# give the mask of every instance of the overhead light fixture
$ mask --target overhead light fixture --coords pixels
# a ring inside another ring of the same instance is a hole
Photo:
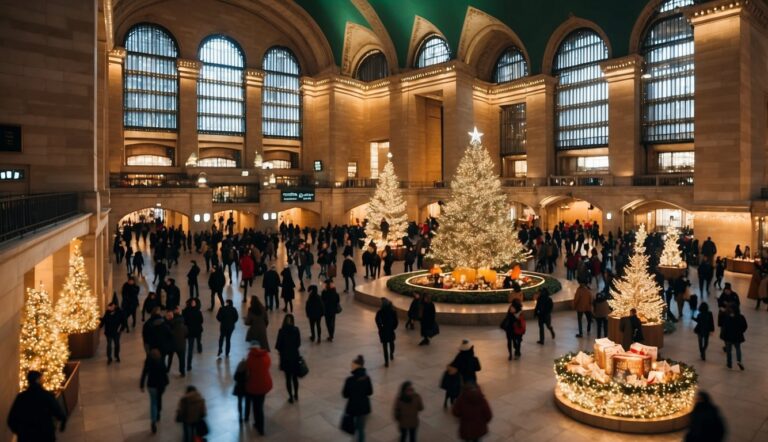
[[[157,202],[156,205],[156,207],[161,207],[161,203],[159,202]]]
[[[200,187],[206,187],[208,182],[207,178],[207,174],[205,172],[201,172],[198,177],[197,181],[197,185]]]
[[[263,213],[262,217],[264,221],[268,221],[269,219],[269,213],[265,213],[267,212]]]
[[[210,221],[211,217],[210,213],[204,213],[203,216],[203,222],[207,222],[206,223]]]
[[[200,214],[194,214],[193,218],[194,222],[200,222],[201,218]]]

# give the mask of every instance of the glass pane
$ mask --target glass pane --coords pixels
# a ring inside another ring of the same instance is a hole
[[[500,83],[512,81],[523,77],[528,74],[528,68],[524,57],[520,50],[515,47],[510,47],[501,56],[497,62],[494,72],[493,79],[493,83]]]
[[[378,51],[373,51],[364,57],[358,67],[355,78],[362,81],[368,82],[384,78],[388,76],[388,64],[386,58],[382,52]]]
[[[234,41],[222,36],[216,36],[205,40],[199,51],[199,58],[203,64],[197,82],[198,108],[198,131],[210,133],[239,134],[245,133],[245,104],[244,71],[245,61],[242,51]]]
[[[450,51],[447,42],[438,36],[429,36],[422,44],[417,55],[416,68],[421,68],[445,62],[450,59]]]
[[[501,156],[516,154],[522,154],[526,153],[526,141],[527,137],[526,120],[526,104],[522,103],[502,107],[501,124]]]
[[[301,138],[301,106],[300,83],[300,71],[298,63],[292,53],[288,49],[275,47],[269,50],[266,54],[263,61],[263,68],[265,72],[264,85],[262,92],[262,125],[263,135],[268,137]]]

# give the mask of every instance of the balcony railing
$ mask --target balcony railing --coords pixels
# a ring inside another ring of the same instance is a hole
[[[161,174],[139,173],[118,173],[114,174],[110,174],[110,188],[192,188],[197,187],[196,179],[193,179],[184,174]]]
[[[576,186],[580,187],[593,186],[604,186],[613,184],[612,176],[608,175],[595,175],[591,176],[585,175],[573,175],[571,176],[550,176],[548,182],[548,186],[559,187],[564,186],[571,187]]]
[[[25,195],[7,197],[0,199],[0,243],[24,236],[26,234],[73,216],[79,213],[79,199],[77,193],[53,193],[49,194]]]
[[[685,173],[679,174],[674,174],[645,175],[632,177],[632,186],[664,187],[679,186],[693,186],[694,182],[694,178],[692,173]]]

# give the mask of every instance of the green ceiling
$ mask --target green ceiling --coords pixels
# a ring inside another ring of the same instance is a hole
[[[610,41],[613,57],[619,57],[627,54],[631,32],[637,18],[648,0],[368,0],[387,29],[397,51],[400,66],[405,66],[414,18],[417,14],[433,23],[446,37],[454,57],[459,40],[467,8],[472,6],[497,18],[506,24],[520,37],[530,56],[532,73],[541,72],[542,59],[548,39],[554,30],[571,15],[593,21],[605,31]],[[346,22],[350,21],[371,28],[350,0],[295,0],[316,20],[327,36],[338,64],[341,59]]]

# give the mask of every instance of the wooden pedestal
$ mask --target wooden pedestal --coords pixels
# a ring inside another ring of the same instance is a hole
[[[66,378],[63,388],[56,395],[62,406],[66,414],[69,415],[75,410],[79,399],[79,370],[80,362],[74,361],[69,361],[65,366],[64,370]]]
[[[646,345],[658,347],[659,349],[663,348],[663,324],[642,324],[642,330],[644,339],[642,343]],[[624,335],[620,328],[621,319],[608,316],[608,338],[619,344],[624,345]],[[628,350],[627,346],[624,350]]]
[[[70,351],[70,359],[81,359],[90,358],[94,356],[99,340],[99,335],[98,330],[89,332],[69,335],[68,336],[68,343]]]
[[[687,271],[687,267],[671,267],[663,266],[659,265],[657,268],[659,272],[663,275],[666,281],[678,279],[681,276]]]

